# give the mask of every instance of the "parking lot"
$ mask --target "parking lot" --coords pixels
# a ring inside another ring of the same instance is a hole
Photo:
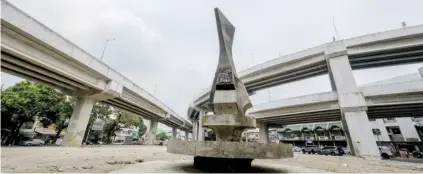
[[[49,172],[80,172],[87,173],[100,172],[107,173],[121,168],[125,166],[146,161],[163,160],[171,161],[174,160],[192,160],[191,156],[171,154],[166,152],[166,146],[147,146],[118,145],[114,146],[93,146],[81,148],[47,147],[1,147],[1,162],[2,172],[11,172],[15,173],[30,172],[40,173]],[[419,173],[423,172],[423,167],[421,164],[382,160],[367,160],[350,156],[334,156],[314,155],[295,153],[294,158],[288,159],[266,160],[254,160],[252,164],[280,164],[286,166],[296,166],[304,168],[324,170],[330,172],[382,172],[405,173]]]

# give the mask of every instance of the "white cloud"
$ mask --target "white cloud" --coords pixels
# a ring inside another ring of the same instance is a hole
[[[400,28],[402,21],[406,21],[409,26],[423,24],[423,1],[416,0],[396,1],[335,1],[208,1],[196,1],[192,0],[172,1],[161,0],[145,1],[102,1],[90,0],[56,1],[52,0],[38,1],[13,0],[12,3],[95,56],[100,57],[106,39],[113,38],[117,39],[109,44],[103,59],[108,64],[153,94],[155,84],[157,84],[156,96],[166,104],[172,106],[181,116],[185,117],[188,104],[198,93],[211,84],[218,58],[218,48],[216,27],[213,11],[213,7],[219,7],[236,28],[233,53],[238,72],[253,65],[252,50],[255,64],[261,63],[286,54],[305,49],[331,41],[335,34],[331,19],[335,16],[336,26],[342,39],[371,33]],[[330,90],[327,75],[286,85],[270,88],[272,100]],[[415,70],[421,65],[405,66],[354,72],[359,84],[375,81]],[[251,97],[254,104],[268,101],[268,92],[264,90]],[[1,82],[10,85],[16,78],[11,79],[5,75]]]

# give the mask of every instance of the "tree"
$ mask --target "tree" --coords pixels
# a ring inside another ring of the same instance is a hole
[[[166,132],[162,131],[160,132],[155,136],[157,137],[161,140],[163,141],[169,139],[169,137]]]
[[[123,127],[128,127],[132,126],[139,127],[140,125],[140,117],[136,115],[128,113],[128,112],[123,111],[119,111],[119,123],[121,123],[125,126]]]
[[[1,100],[1,115],[2,113],[1,121],[2,119],[1,126],[4,128],[8,128],[11,132],[11,137],[13,138],[8,140],[15,141],[19,134],[19,130],[25,122],[34,122],[36,116],[43,118],[53,118],[56,114],[57,108],[57,104],[65,100],[65,96],[63,94],[59,93],[52,88],[39,84],[32,83],[28,81],[22,81],[2,91]]]
[[[112,141],[111,137],[114,137],[116,131],[123,127],[129,127],[133,126],[135,127],[139,127],[139,130],[138,135],[141,136],[145,134],[147,128],[146,128],[141,117],[131,113],[124,111],[120,109],[114,109],[115,115],[116,115],[116,119],[108,118],[106,122],[103,132],[104,131],[105,136],[103,137],[105,142],[107,143],[111,143]]]
[[[74,104],[75,103],[70,100],[71,101],[65,101],[58,103],[58,107],[60,108],[58,113],[57,118],[54,122],[55,126],[56,134],[53,140],[53,143],[55,143],[60,136],[60,135],[63,130],[64,129],[68,127],[69,120],[71,117],[73,110]]]
[[[108,144],[112,142],[111,136],[112,137],[116,136],[115,135],[115,132],[119,130],[120,128],[119,123],[117,119],[107,119],[103,130],[105,135],[103,138],[104,140],[104,142],[108,143]]]
[[[110,117],[113,112],[113,110],[111,106],[105,103],[97,102],[96,102],[93,107],[88,124],[87,125],[83,140],[84,138],[84,141],[89,134],[88,133],[90,130],[91,132],[91,126],[93,123],[97,118],[100,119],[105,120],[105,121],[107,125],[107,121]],[[92,133],[92,135],[90,131],[90,135],[94,136],[94,140],[97,141],[100,139],[100,133],[98,132]]]
[[[139,116],[140,124],[139,122],[140,127],[139,125],[138,137],[142,137],[146,132],[147,131],[147,127],[144,123],[142,118],[140,117]]]

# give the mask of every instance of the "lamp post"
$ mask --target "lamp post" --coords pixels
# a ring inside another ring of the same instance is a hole
[[[109,41],[113,41],[116,39],[113,38],[111,39],[107,39],[105,43],[105,46],[104,46],[100,60],[102,60],[104,55],[104,53],[106,49],[107,45]]]
[[[252,59],[253,65],[254,67],[254,53],[252,49],[249,49]]]

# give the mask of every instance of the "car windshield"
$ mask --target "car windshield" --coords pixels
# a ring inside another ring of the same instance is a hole
[[[379,147],[381,150],[385,151],[389,151],[391,150],[387,147]]]

